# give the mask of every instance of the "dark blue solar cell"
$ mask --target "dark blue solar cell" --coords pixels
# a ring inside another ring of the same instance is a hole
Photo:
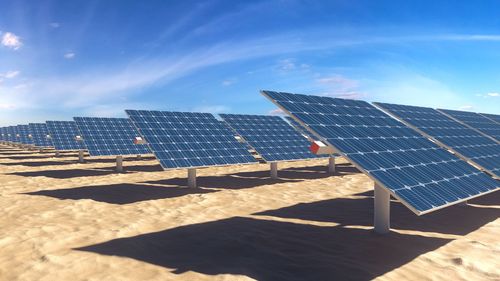
[[[29,125],[18,125],[17,128],[17,136],[16,136],[20,143],[27,145],[33,145],[33,141],[30,137]]]
[[[158,111],[126,110],[131,120],[140,133],[146,140],[150,148],[165,169],[180,168],[191,168],[211,166],[221,166],[226,165],[255,163],[256,159],[249,152],[245,144],[238,142],[234,136],[234,133],[211,114],[207,113],[179,112]]]
[[[260,154],[265,161],[274,161],[297,160],[318,158],[318,156],[310,152],[309,148],[311,144],[311,142],[290,125],[278,116],[249,115],[233,114],[220,114],[221,118],[239,135],[252,147]]]
[[[381,103],[374,103],[397,118],[410,125],[443,144],[446,148],[450,149],[494,175],[500,178],[500,144],[488,137],[451,118],[437,110],[431,108],[393,104]]]
[[[338,99],[334,98],[263,91],[270,99],[286,112],[297,118],[343,154],[377,182],[387,189],[417,214],[423,214],[472,197],[499,189],[498,182],[447,151],[415,131],[364,101]]]
[[[480,115],[484,116],[497,123],[500,124],[500,115],[492,114],[480,113]]]
[[[479,131],[494,138],[498,141],[500,141],[500,123],[497,122],[488,117],[486,117],[478,113],[462,111],[452,110],[439,109],[440,112],[442,112],[456,120],[465,124],[470,127]]]
[[[35,146],[40,147],[53,147],[52,141],[51,140],[49,136],[49,132],[45,123],[31,123],[29,124],[30,134],[32,139]]]
[[[47,121],[46,123],[48,131],[55,149],[58,150],[81,150],[86,149],[82,141],[77,141],[76,137],[80,135],[77,127],[75,121]]]
[[[74,117],[75,122],[82,137],[86,148],[91,156],[136,155],[146,154],[150,153],[146,144],[134,144],[135,138],[140,136],[139,133],[128,118],[106,118],[84,117]]]

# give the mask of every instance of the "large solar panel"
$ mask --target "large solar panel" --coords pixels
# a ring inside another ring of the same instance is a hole
[[[139,133],[128,118],[106,118],[84,117],[73,117],[81,134],[85,145],[88,151],[91,156],[130,155],[134,154],[137,155],[150,153],[146,144],[134,144],[135,137],[139,137]]]
[[[478,132],[452,119],[438,111],[431,108],[393,104],[381,103],[374,103],[378,106],[384,109],[402,121],[431,137],[469,161],[473,162],[495,176],[500,178],[500,144]]]
[[[53,147],[53,145],[51,139],[47,137],[49,134],[49,132],[45,123],[29,123],[29,126],[30,132],[34,145],[38,147]]]
[[[134,124],[146,141],[151,150],[159,161],[164,169],[181,168],[191,168],[211,166],[218,166],[234,164],[241,164],[256,163],[255,159],[248,151],[245,144],[238,142],[235,138],[233,133],[211,114],[207,113],[179,112],[126,110],[127,113]]]
[[[29,137],[30,134],[29,125],[18,125],[17,128],[18,138],[20,143],[27,145],[31,145],[33,144],[33,140],[30,138]]]
[[[499,124],[500,124],[500,115],[491,114],[481,113],[480,114],[494,121]]]
[[[322,137],[327,143],[342,154],[380,186],[386,189],[414,212],[420,215],[499,189],[498,182],[410,128],[364,101],[263,91],[262,93],[300,122],[306,124],[310,131]]]
[[[500,124],[499,124],[492,120],[479,114],[474,112],[458,111],[454,110],[438,109],[439,111],[444,113],[453,118],[481,132],[494,138],[498,141],[500,141]]]
[[[56,150],[81,150],[86,149],[82,141],[77,141],[75,137],[80,135],[80,134],[76,125],[75,121],[47,121],[46,124],[53,144]]]
[[[221,118],[253,148],[260,154],[266,162],[300,160],[318,158],[318,156],[309,151],[310,142],[288,123],[278,116],[249,115],[235,114],[220,114]]]
[[[9,127],[5,127],[5,131],[7,135],[6,137],[6,141],[10,142],[14,142],[16,141],[15,139],[15,135],[14,126],[7,126]]]
[[[5,141],[6,139],[6,134],[5,127],[0,127],[0,139],[1,141]]]

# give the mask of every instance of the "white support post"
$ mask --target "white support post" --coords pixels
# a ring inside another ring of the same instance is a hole
[[[55,153],[55,157],[60,157],[60,151],[56,150]]]
[[[270,165],[270,177],[273,179],[278,179],[278,163],[276,162],[271,162]]]
[[[123,155],[122,157],[121,155],[116,157],[116,171],[119,173],[123,172]]]
[[[197,187],[196,178],[196,169],[192,168],[193,169],[188,169],[188,187],[191,188],[195,188]]]
[[[142,158],[140,154],[138,155],[137,156],[137,160],[141,160],[141,158]]]
[[[83,150],[79,150],[78,153],[78,162],[80,163],[84,163],[84,152]]]
[[[374,189],[374,232],[381,234],[385,234],[390,232],[390,192],[381,187],[375,184]]]
[[[332,154],[329,158],[328,170],[329,174],[334,174],[336,172],[335,159],[333,155]]]

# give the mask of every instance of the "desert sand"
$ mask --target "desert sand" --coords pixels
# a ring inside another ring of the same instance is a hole
[[[280,163],[280,180],[270,180],[268,164],[258,164],[198,169],[198,189],[186,188],[186,170],[163,171],[153,156],[138,160],[133,157],[125,158],[124,165],[126,173],[114,173],[114,158],[87,158],[87,163],[79,164],[75,153],[66,153],[55,159],[53,152],[41,153],[0,145],[0,280],[309,280],[500,280],[500,193],[496,192],[471,201],[467,206],[455,206],[419,217],[397,202],[391,202],[391,234],[379,236],[372,231],[373,201],[373,182],[345,161],[338,159],[337,173],[332,176],[326,172],[327,159]]]

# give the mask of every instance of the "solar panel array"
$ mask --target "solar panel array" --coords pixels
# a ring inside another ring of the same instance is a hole
[[[146,144],[134,144],[135,137],[139,137],[139,133],[128,118],[106,118],[84,117],[75,117],[74,119],[81,134],[86,148],[91,156],[129,155],[149,154],[150,152]]]
[[[291,160],[298,160],[318,158],[318,156],[309,151],[310,142],[288,123],[278,116],[249,115],[233,114],[220,114],[221,118],[226,122],[235,130],[237,134],[243,137],[245,141],[259,153],[265,161],[269,162]]]
[[[329,145],[335,148],[382,187],[388,189],[391,194],[397,198],[417,214],[423,214],[499,189],[498,182],[403,124],[379,110],[367,102],[325,97],[301,95],[267,91],[261,92],[283,109],[305,124],[316,133],[324,138]]]
[[[6,131],[5,127],[0,127],[0,140],[2,141],[6,141]]]
[[[500,115],[491,114],[479,113],[482,115],[494,121],[499,124],[500,124]]]
[[[473,112],[460,111],[452,110],[438,109],[438,110],[467,125],[482,132],[483,133],[492,137],[499,141],[500,141],[500,124],[499,124],[492,120],[477,113]]]
[[[445,145],[446,147],[451,149],[465,158],[475,163],[500,178],[500,144],[478,132],[452,119],[438,111],[431,108],[393,104],[381,103],[374,103],[381,107],[394,115],[399,119],[405,122]]]
[[[53,144],[56,150],[79,150],[86,149],[82,141],[77,141],[76,136],[80,135],[77,127],[75,121],[47,121],[46,124]]]
[[[51,139],[47,137],[49,134],[49,132],[45,123],[29,123],[30,134],[31,134],[34,145],[38,147],[53,147],[53,145]]]
[[[16,142],[14,126],[8,126],[7,128],[6,126],[7,138],[6,140],[10,142]]]
[[[256,163],[255,159],[248,151],[245,144],[238,142],[235,138],[233,133],[211,114],[207,113],[179,112],[131,110],[126,110],[127,113],[135,126],[146,141],[151,150],[160,162],[163,168],[167,169],[176,168],[190,168],[236,164]]]
[[[30,134],[29,125],[18,125],[17,128],[18,138],[20,143],[27,145],[31,145],[33,144],[33,140],[29,137]]]
[[[309,136],[310,134],[309,132],[292,118],[289,116],[284,116],[284,119],[289,123],[299,132],[304,135],[305,135]]]

